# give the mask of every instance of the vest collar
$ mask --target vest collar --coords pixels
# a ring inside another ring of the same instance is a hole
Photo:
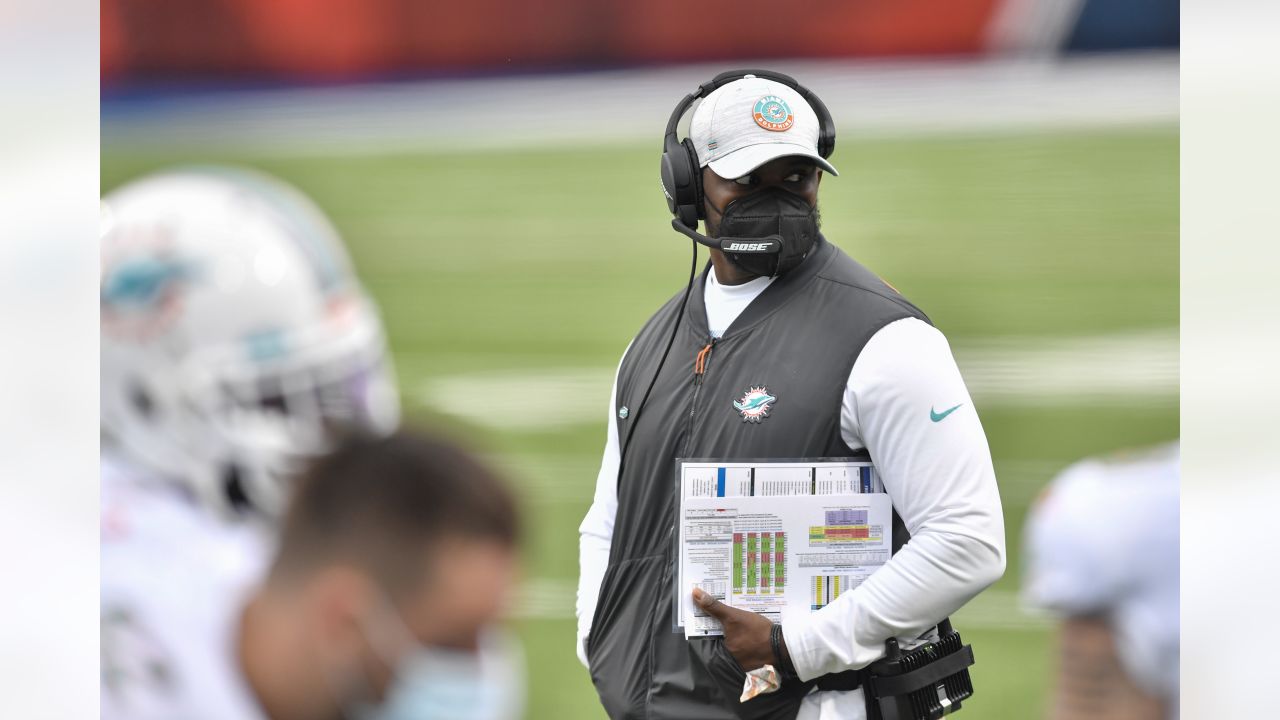
[[[820,234],[806,260],[792,271],[778,278],[750,303],[726,330],[721,341],[743,333],[758,324],[812,281],[835,256],[835,248]],[[707,321],[705,302],[705,286],[708,274],[713,271],[712,264],[708,262],[691,293],[686,310],[688,326],[701,338],[708,338],[710,333]]]

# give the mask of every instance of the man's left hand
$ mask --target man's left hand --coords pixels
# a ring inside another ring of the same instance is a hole
[[[699,588],[693,588],[693,599],[699,608],[719,621],[723,627],[725,647],[746,672],[769,664],[777,665],[771,642],[771,632],[773,623],[762,615],[728,606]]]

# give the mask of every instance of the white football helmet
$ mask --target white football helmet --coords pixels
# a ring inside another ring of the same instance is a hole
[[[202,168],[159,173],[127,184],[104,198],[102,216],[101,335],[101,423],[104,446],[152,473],[181,483],[221,514],[255,511],[272,518],[282,510],[290,477],[303,460],[327,449],[337,431],[388,433],[399,423],[399,405],[378,311],[357,280],[337,232],[315,205],[293,188],[261,174],[233,169]]]

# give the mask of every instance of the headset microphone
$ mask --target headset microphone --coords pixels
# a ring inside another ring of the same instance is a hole
[[[778,254],[781,250],[783,237],[776,234],[763,237],[723,237],[711,238],[701,234],[683,224],[677,219],[672,219],[673,228],[699,244],[725,252],[755,254]]]

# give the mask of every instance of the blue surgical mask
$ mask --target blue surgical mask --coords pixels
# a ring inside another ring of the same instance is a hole
[[[421,645],[396,612],[391,623],[399,640],[395,644],[407,650],[393,651],[384,633],[370,632],[372,644],[394,670],[394,676],[380,704],[363,703],[353,708],[352,716],[358,720],[514,720],[523,714],[523,658],[515,641],[498,630],[488,630],[483,634],[477,652]]]

